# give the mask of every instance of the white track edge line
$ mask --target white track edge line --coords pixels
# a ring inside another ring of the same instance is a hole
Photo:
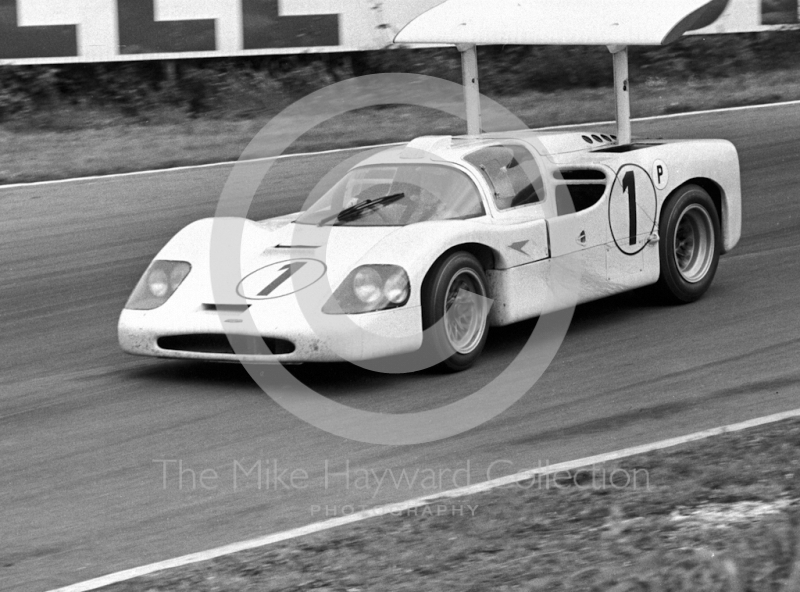
[[[788,101],[750,105],[736,106],[685,112],[648,116],[634,118],[630,121],[637,122],[642,122],[656,120],[677,118],[691,116],[710,114],[732,112],[754,109],[800,105],[800,100]],[[573,128],[576,127],[615,124],[614,120],[606,120],[608,121],[586,123],[568,124],[539,128],[533,131],[538,131]]]
[[[402,145],[407,142],[396,142],[391,143],[334,149],[322,151],[282,155],[242,161],[227,161],[194,165],[188,165],[156,169],[61,179],[0,185],[0,190],[23,188],[100,180],[146,175],[151,175],[178,172],[196,169],[211,168],[235,165],[239,162],[253,163],[268,160],[276,160],[316,156],[361,150]],[[796,105],[800,105],[800,100],[711,109],[678,113],[642,117],[632,119],[633,122],[640,122],[700,115]],[[536,128],[531,131],[543,131],[612,124],[615,121],[600,121],[558,125]]]
[[[585,467],[696,441],[731,432],[739,431],[785,420],[800,417],[800,408],[793,410],[761,417],[738,423],[713,428],[678,437],[575,460],[523,471],[515,474],[440,493],[382,506],[340,517],[269,535],[114,573],[71,585],[51,590],[48,592],[87,592],[156,572],[200,562],[324,531],[371,518],[401,512],[443,499],[468,496],[513,484],[538,476]]]

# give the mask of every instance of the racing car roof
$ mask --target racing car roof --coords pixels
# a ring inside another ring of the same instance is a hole
[[[726,7],[728,0],[448,0],[417,17],[398,33],[395,39],[395,43],[429,43],[491,45],[515,44],[526,45],[660,45],[672,42],[688,31],[705,27],[715,21]]]

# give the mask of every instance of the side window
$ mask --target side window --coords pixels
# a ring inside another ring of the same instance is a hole
[[[544,190],[539,169],[531,153],[522,146],[514,145],[499,145],[481,149],[466,156],[465,160],[480,170],[494,191],[496,207],[501,210],[524,205],[543,202]]]

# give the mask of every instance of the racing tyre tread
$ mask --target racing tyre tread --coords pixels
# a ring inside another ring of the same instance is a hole
[[[657,286],[659,294],[670,302],[681,304],[696,301],[708,290],[714,278],[718,265],[721,249],[721,231],[717,208],[708,193],[699,185],[689,184],[678,189],[663,206],[659,223],[660,240],[659,244],[660,276]]]
[[[470,306],[469,301],[460,305],[455,301],[460,290],[457,285],[464,287],[484,298],[489,298],[485,273],[479,261],[469,252],[459,251],[442,258],[431,269],[422,286],[422,317],[425,336],[423,347],[426,354],[443,361],[438,365],[439,369],[451,372],[460,372],[472,366],[480,355],[485,345],[488,334],[488,310],[480,313],[481,318],[477,319],[469,312]],[[463,340],[454,339],[448,327],[454,325],[443,318],[449,301],[451,307],[460,306],[465,307],[467,322],[460,325],[466,327]]]

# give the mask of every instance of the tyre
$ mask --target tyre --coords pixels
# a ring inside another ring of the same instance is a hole
[[[483,350],[488,336],[487,282],[483,268],[474,256],[466,252],[456,252],[444,258],[434,266],[423,284],[422,295],[422,314],[425,337],[424,347],[427,355],[434,356],[436,360],[441,360],[441,368],[453,372],[462,371],[472,366]]]
[[[687,303],[698,299],[709,289],[717,269],[721,248],[721,235],[719,218],[715,204],[707,192],[697,185],[687,185],[678,189],[667,201],[662,210],[659,226],[660,239],[659,250],[661,269],[659,283],[660,292],[673,302]]]

